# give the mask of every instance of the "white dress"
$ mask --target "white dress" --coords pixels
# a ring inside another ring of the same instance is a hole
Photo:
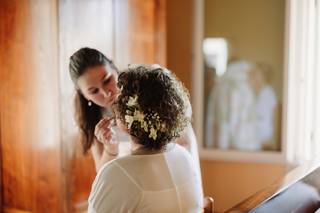
[[[109,212],[113,213],[130,212],[157,212],[161,213],[196,212],[201,212],[203,204],[203,196],[200,178],[195,163],[188,152],[181,145],[170,143],[166,152],[148,155],[131,155],[116,159],[104,165],[99,171],[93,184],[89,199],[88,213],[104,213]]]
[[[261,147],[257,140],[254,104],[254,94],[248,82],[248,72],[254,66],[250,62],[239,60],[229,64],[226,73],[217,80],[215,88],[211,91],[208,102],[206,126],[206,135],[205,142],[207,147],[216,147],[220,149],[229,149],[233,148],[237,149],[250,151],[259,150]],[[218,126],[216,131],[214,131],[214,125]]]
[[[269,85],[263,88],[260,92],[257,98],[256,104],[257,124],[257,133],[259,141],[261,145],[266,142],[272,140],[273,140],[274,135],[273,116],[275,109],[277,105],[277,99],[273,88]]]

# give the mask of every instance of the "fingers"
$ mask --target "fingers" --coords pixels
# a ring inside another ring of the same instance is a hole
[[[118,142],[115,138],[116,132],[115,134],[115,130],[110,126],[113,126],[114,118],[112,117],[108,117],[110,118],[105,118],[101,119],[95,127],[94,134],[98,141],[102,143],[103,145],[113,149],[118,146]]]
[[[101,133],[102,137],[106,139],[107,139],[111,138],[112,134],[112,132],[110,131],[105,131]]]
[[[95,135],[99,142],[100,142],[106,145],[107,143],[111,143],[112,139],[114,141],[115,136],[115,132],[111,129],[107,128],[109,129],[102,129],[99,131],[98,131],[96,135]]]
[[[110,124],[111,120],[111,118],[104,118],[100,120],[96,126],[96,127],[101,128],[105,126],[108,126]]]
[[[94,134],[97,136],[102,129],[106,129],[111,125],[112,119],[113,118],[105,118],[101,119],[95,127]]]

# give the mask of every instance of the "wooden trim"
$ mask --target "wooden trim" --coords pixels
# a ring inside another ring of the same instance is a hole
[[[154,26],[155,40],[155,46],[154,50],[155,62],[160,64],[161,66],[165,66],[166,68],[167,62],[167,58],[166,51],[167,53],[166,43],[167,45],[166,21],[167,17],[166,16],[166,0],[154,0],[155,2],[154,13],[155,19],[154,17],[155,22]]]
[[[195,133],[197,138],[198,143],[198,147],[199,153],[203,148],[203,105],[204,99],[202,94],[203,92],[203,75],[202,68],[203,64],[202,43],[203,38],[204,8],[204,0],[193,1],[195,2],[193,6],[194,10],[193,12],[194,16],[193,27],[193,39],[192,66],[192,96],[191,94],[192,100],[193,112]],[[202,157],[201,152],[199,157]]]
[[[2,118],[3,108],[4,106],[2,101],[0,104],[0,212],[3,212],[3,190],[3,164],[2,145]],[[2,100],[3,96],[3,90],[1,90],[0,93],[0,97]],[[4,10],[0,10],[2,13],[3,11]],[[0,24],[3,24],[1,21]],[[1,79],[2,79],[2,75],[0,78]]]
[[[278,151],[263,151],[249,152],[232,150],[228,150],[222,151],[215,149],[210,150],[202,148],[198,148],[201,150],[199,152],[202,160],[212,160],[229,161],[233,161],[249,163],[251,162],[258,163],[265,163],[282,164],[286,164],[286,160],[285,155]]]
[[[249,212],[260,205],[266,202],[280,193],[287,189],[295,183],[302,179],[313,172],[314,171],[319,168],[319,164],[317,163],[311,164],[313,163],[302,166],[301,166],[295,169],[274,183],[267,187],[259,191],[253,195],[238,204],[226,211],[226,213],[240,213]]]
[[[4,211],[3,210],[3,181],[2,183],[3,177],[2,177],[3,175],[2,158],[2,133],[1,122],[2,124],[1,119],[1,107],[0,110],[0,212]]]
[[[290,29],[292,24],[290,20],[291,20],[291,0],[286,0],[285,10],[285,29],[284,34],[285,32],[284,39],[285,37],[284,46],[284,69],[283,82],[283,101],[281,119],[281,150],[284,154],[287,162],[288,160],[288,145],[287,143],[289,131],[288,130],[288,121],[289,123],[288,114],[288,109],[289,87],[288,89],[289,81],[289,51],[290,37],[289,35],[291,34]]]
[[[8,207],[4,207],[1,212],[6,213],[32,213],[32,211],[26,211],[13,208]]]

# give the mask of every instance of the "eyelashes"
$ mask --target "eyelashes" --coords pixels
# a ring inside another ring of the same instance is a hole
[[[93,94],[93,95],[98,93],[99,89],[97,88],[93,90],[89,93]]]
[[[112,76],[108,78],[103,81],[104,86],[105,85],[107,84],[111,81],[112,77]]]
[[[110,83],[113,77],[111,77],[113,76],[109,77],[103,80],[103,83],[102,81],[103,86],[105,86]],[[93,89],[90,93],[90,94],[94,95],[98,93],[99,92],[99,88],[97,88]]]

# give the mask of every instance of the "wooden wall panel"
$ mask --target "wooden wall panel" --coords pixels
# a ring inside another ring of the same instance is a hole
[[[27,98],[22,95],[22,89],[28,85],[21,84],[23,71],[21,65],[29,64],[26,59],[27,52],[26,49],[30,49],[30,33],[27,28],[29,14],[27,9],[26,2],[21,2],[18,8],[17,2],[2,1],[0,8],[2,16],[0,20],[0,41],[1,45],[0,54],[1,69],[0,76],[1,82],[0,86],[1,90],[1,114],[0,118],[1,126],[2,175],[3,187],[2,192],[3,196],[3,206],[10,205],[14,206],[18,205],[22,208],[26,209],[31,209],[31,200],[22,198],[28,192],[28,187],[31,183],[30,179],[17,180],[17,177],[28,176],[27,172],[31,167],[30,162],[25,162],[18,159],[21,158],[26,158],[29,150],[29,146],[23,146],[23,136],[27,135],[28,130],[23,130],[23,123],[27,123],[25,110],[29,110],[31,106],[23,105]],[[22,195],[13,200],[14,190],[20,189]],[[6,186],[10,184],[15,185],[17,189],[11,189]],[[15,122],[15,116],[20,117],[20,122]],[[13,97],[20,101],[14,101]],[[30,142],[28,138],[25,143]],[[12,63],[15,61],[20,63]],[[16,75],[21,77],[15,77]]]
[[[0,100],[1,151],[2,189],[3,212],[60,212],[61,203],[60,172],[60,145],[58,96],[57,53],[56,2],[48,0],[44,1],[36,0],[2,0],[0,8],[1,17],[0,22],[0,62],[1,66],[0,75]]]
[[[155,23],[155,45],[154,49],[155,53],[155,57],[154,62],[166,67],[167,65],[167,13],[166,9],[167,5],[167,1],[165,0],[156,0],[155,3],[154,11]]]
[[[165,24],[165,0],[148,0],[144,1],[130,0],[92,0],[88,1],[72,0],[1,0],[0,4],[0,89],[0,166],[1,172],[0,176],[1,194],[0,211],[9,213],[18,212],[76,212],[83,207],[90,191],[92,182],[96,174],[91,156],[83,156],[78,142],[79,133],[73,120],[73,102],[74,88],[68,74],[68,61],[71,54],[81,47],[87,46],[99,49],[111,58],[115,59],[117,65],[123,65],[129,63],[158,63],[165,64],[165,37],[166,33]]]
[[[166,65],[166,46],[165,44],[166,40],[165,21],[166,17],[165,8],[166,0],[146,0],[142,1],[136,0],[122,0],[118,1],[114,1],[115,21],[114,28],[115,36],[115,62],[121,69],[126,68],[129,63],[158,63],[164,66]]]
[[[193,30],[192,26],[193,22],[193,0],[176,0],[172,1],[168,0],[166,6],[166,17],[167,43],[166,41],[167,49],[166,55],[167,57],[167,64],[168,68],[174,72],[191,92],[192,86],[192,72],[193,48],[192,44],[193,34]]]

